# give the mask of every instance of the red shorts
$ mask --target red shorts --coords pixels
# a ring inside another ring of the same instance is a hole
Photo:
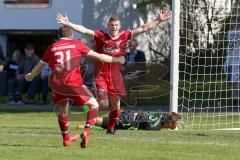
[[[77,96],[70,95],[54,92],[53,93],[52,100],[52,104],[56,105],[59,104],[65,103],[70,100],[71,101],[73,101],[76,105],[81,106],[85,104],[89,101],[89,99],[93,97],[92,93],[86,88],[88,87],[83,86],[81,91],[81,95],[75,95]]]
[[[118,73],[111,74],[103,73],[99,73],[96,78],[96,85],[98,92],[98,99],[104,99],[108,98],[108,94],[109,96],[113,96],[117,95],[122,96],[126,95],[125,87],[123,78],[120,72]]]

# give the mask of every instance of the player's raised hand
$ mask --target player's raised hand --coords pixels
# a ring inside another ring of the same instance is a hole
[[[29,73],[25,75],[25,79],[28,81],[32,81],[33,77],[32,77],[31,73]]]
[[[56,17],[57,23],[59,24],[68,25],[70,22],[66,13],[65,13],[64,17],[62,14],[58,13]]]
[[[156,19],[159,20],[161,22],[167,20],[171,17],[172,13],[170,10],[162,10],[161,12],[160,10],[159,17]]]

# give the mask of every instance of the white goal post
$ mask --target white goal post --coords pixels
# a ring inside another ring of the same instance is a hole
[[[171,37],[172,41],[171,46],[171,70],[170,68],[171,73],[170,82],[171,80],[172,89],[170,93],[170,111],[173,112],[178,112],[178,86],[179,74],[178,70],[179,58],[179,39],[180,19],[180,1],[178,1],[172,0],[172,9],[173,13],[172,22],[172,32]]]
[[[170,96],[170,111],[179,112],[183,117],[183,129],[195,129],[199,130],[206,129],[231,129],[233,130],[240,129],[240,0],[231,0],[172,0],[172,10],[173,12],[172,24],[171,67],[171,84],[172,90]]]

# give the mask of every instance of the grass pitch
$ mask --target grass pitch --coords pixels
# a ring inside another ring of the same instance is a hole
[[[240,160],[240,154],[239,150],[240,146],[240,131],[185,131],[181,130],[173,132],[164,130],[160,131],[136,131],[130,130],[122,131],[118,131],[116,135],[106,135],[104,130],[93,130],[89,146],[89,148],[84,150],[79,147],[80,140],[69,147],[63,147],[56,117],[54,113],[50,112],[10,112],[0,110],[0,160],[60,160],[79,160],[83,159],[88,160],[96,160],[100,159],[107,160],[147,160],[145,159],[167,160]],[[83,130],[76,130],[77,121],[70,121],[71,133],[79,133]]]

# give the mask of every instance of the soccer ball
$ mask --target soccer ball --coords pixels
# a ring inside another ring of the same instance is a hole
[[[83,126],[84,125],[78,124],[76,128],[79,129],[83,129],[85,127]]]

